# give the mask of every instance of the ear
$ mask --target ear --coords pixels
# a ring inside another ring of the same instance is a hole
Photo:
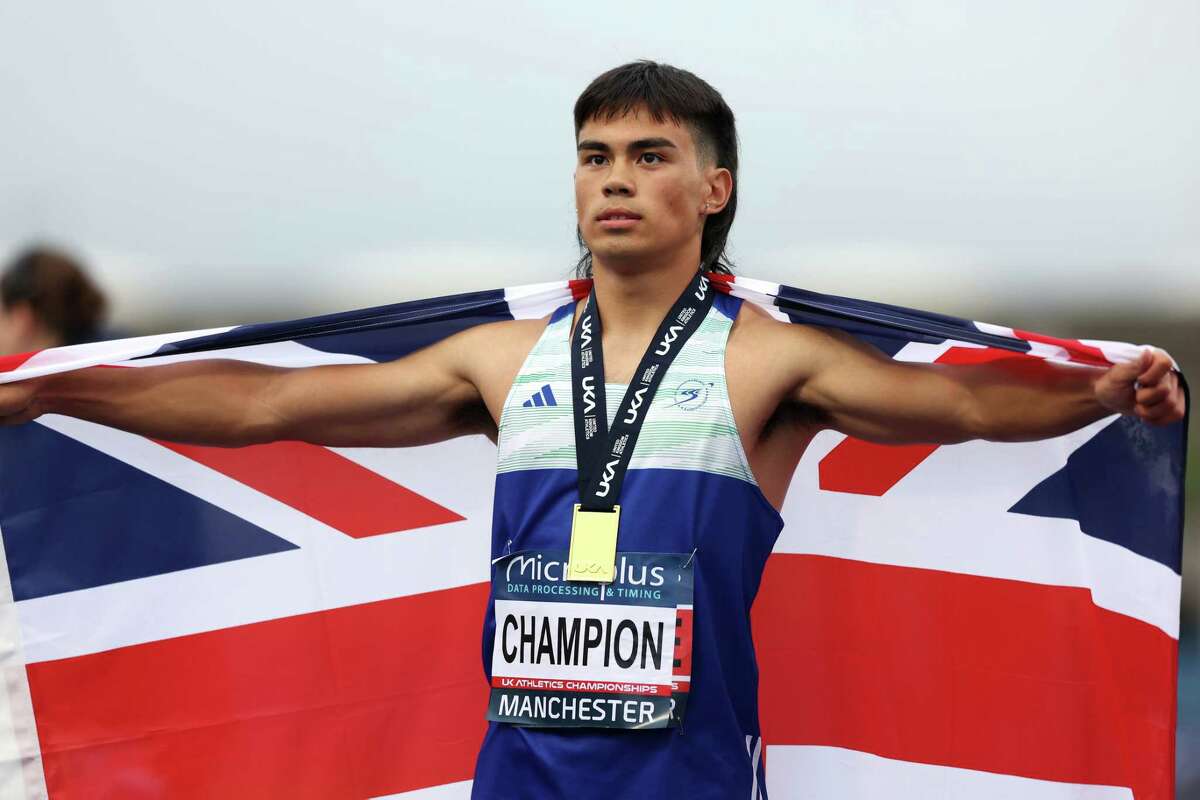
[[[705,170],[705,183],[703,203],[700,212],[702,216],[706,216],[720,213],[728,202],[733,190],[733,179],[729,169],[715,166]]]

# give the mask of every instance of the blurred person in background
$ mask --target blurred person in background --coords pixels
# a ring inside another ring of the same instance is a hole
[[[60,250],[44,246],[34,246],[25,250],[6,266],[0,279],[0,355],[26,352],[91,341],[97,339],[107,311],[106,297],[79,262]]]

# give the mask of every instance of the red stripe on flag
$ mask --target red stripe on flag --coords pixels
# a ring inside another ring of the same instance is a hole
[[[591,279],[570,279],[568,285],[574,301],[579,301],[587,298],[590,292],[592,284]]]
[[[1078,340],[1059,338],[1022,330],[1014,329],[1014,333],[1017,337],[1032,342],[1047,344],[1059,347],[1066,351],[1070,361],[1099,366],[1110,366],[1112,362],[1107,359],[1102,351],[1097,347],[1085,344]]]
[[[819,486],[822,490],[878,496],[882,496],[937,449],[940,445],[921,445],[887,446],[849,437],[833,448],[818,464]]]
[[[221,448],[158,442],[162,445],[278,500],[354,538],[358,538],[460,521],[462,516],[326,448],[300,442],[283,442],[239,448]]]
[[[877,444],[849,436],[829,452],[818,464],[819,486],[822,490],[876,496],[882,496],[941,446],[933,444],[898,445]],[[1045,369],[1045,361],[1020,353],[992,348],[951,347],[933,363],[946,364],[976,364],[1008,359],[1023,370]]]
[[[1074,783],[1133,787],[1136,800],[1172,800],[1174,780],[1175,681],[1177,643],[1160,629],[1093,605],[1088,589],[1058,587],[805,555],[779,555],[771,557],[753,616],[762,678],[760,694],[764,737],[768,743],[844,747],[889,758]]]
[[[0,372],[6,372],[15,370],[35,355],[42,351],[34,351],[32,352],[0,356]]]
[[[1032,367],[1039,365],[1044,366],[1044,360],[1020,352],[988,347],[981,348],[951,347],[936,359],[934,363],[943,364],[976,364],[1000,361],[1011,361],[1014,365],[1018,363],[1026,363]]]
[[[320,612],[144,644],[81,657],[28,665],[28,673],[50,798],[109,797],[359,799],[469,779],[486,725],[487,686],[479,662],[479,634],[489,586],[479,585]]]
[[[726,294],[730,294],[732,286],[734,282],[734,276],[722,273],[707,272],[705,275],[712,283],[715,289]]]

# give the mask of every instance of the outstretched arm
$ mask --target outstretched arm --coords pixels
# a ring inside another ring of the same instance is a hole
[[[860,438],[883,443],[953,443],[977,438],[998,441],[1026,441],[1059,436],[1113,413],[1130,413],[1152,423],[1166,424],[1183,418],[1185,399],[1167,354],[1147,349],[1138,360],[1103,369],[1028,359],[1009,359],[974,365],[914,364],[894,361],[847,335],[822,329],[808,328],[792,338],[797,360],[807,365],[790,398],[823,411],[830,427]]]
[[[381,364],[327,366],[287,369],[227,360],[205,360],[142,368],[93,368],[0,386],[0,417],[6,425],[23,422],[45,413],[66,414],[159,439],[220,446],[239,446],[282,439],[306,441],[331,446],[401,446],[421,444],[471,433],[486,433],[493,426],[473,379],[468,353],[474,340],[489,334],[484,325],[449,338],[397,361]]]

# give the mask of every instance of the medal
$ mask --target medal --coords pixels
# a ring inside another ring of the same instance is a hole
[[[608,426],[604,381],[601,323],[593,287],[571,339],[571,357],[574,422],[580,503],[574,505],[567,576],[570,581],[612,582],[614,578],[620,506],[616,502],[649,406],[670,364],[706,317],[712,305],[714,293],[706,277],[698,272],[665,316],[637,368],[618,409],[610,431]]]
[[[577,502],[574,506],[567,573],[567,580],[610,582],[614,581],[617,534],[621,507],[615,504],[612,511],[586,511]]]

